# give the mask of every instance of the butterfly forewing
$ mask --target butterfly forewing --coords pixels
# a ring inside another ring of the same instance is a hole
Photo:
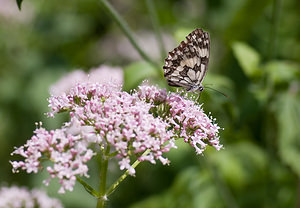
[[[169,53],[167,58],[165,60],[164,71],[164,75],[168,82],[169,86],[180,87],[184,87],[188,91],[203,91],[202,81],[206,73],[209,60],[210,46],[210,41],[209,34],[201,29],[196,29],[187,36],[185,41],[182,41],[179,46]]]

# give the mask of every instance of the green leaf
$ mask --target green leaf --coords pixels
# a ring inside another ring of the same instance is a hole
[[[264,173],[267,163],[267,156],[260,147],[256,146],[256,145],[246,141],[241,141],[241,142],[227,146],[225,150],[217,152],[208,152],[210,153],[209,157],[212,162],[217,166],[220,173],[228,183],[235,187],[239,189],[243,187],[248,185],[259,178]]]
[[[207,73],[207,74],[204,81],[204,88],[209,87],[219,91],[226,94],[226,95],[231,97],[233,96],[232,91],[233,93],[234,86],[232,80],[225,76],[213,73],[209,72],[211,73]]]
[[[245,43],[241,42],[234,42],[232,45],[233,52],[245,74],[249,77],[253,77],[257,76],[261,74],[261,70],[259,69],[260,57],[260,56],[257,51],[256,51]]]
[[[211,73],[207,73],[207,74],[204,81],[204,86],[207,85],[212,85],[212,87],[217,88],[215,89],[226,88],[232,90],[233,86],[233,81],[226,76],[225,76],[210,72]]]
[[[173,184],[169,189],[164,192],[148,198],[133,205],[129,208],[139,208],[141,207],[146,208],[150,208],[154,207],[159,208],[169,208],[186,207],[190,208],[207,207],[224,207],[221,202],[218,198],[218,191],[214,184],[211,180],[210,174],[206,171],[201,171],[196,167],[191,167],[186,169],[177,176]]]
[[[268,62],[264,67],[264,68],[268,75],[272,80],[275,84],[280,83],[289,82],[297,77],[297,73],[299,73],[300,67],[300,66],[294,63],[285,61],[270,61],[272,62]]]
[[[299,126],[300,120],[300,98],[295,94],[291,92],[287,92],[278,96],[275,108],[275,116],[276,114],[279,126],[279,134],[278,147],[280,156],[285,163],[289,165],[296,174],[300,177],[300,130]]]
[[[128,91],[137,87],[142,81],[146,79],[150,79],[154,77],[158,77],[157,71],[152,65],[147,62],[146,62],[140,61],[142,62],[136,62],[126,67],[124,71],[124,79],[125,79],[123,88],[124,88],[125,91]]]
[[[180,29],[176,30],[174,36],[175,36],[175,40],[179,41],[178,42],[178,43],[186,39],[184,38],[196,28],[178,28]]]
[[[19,10],[21,10],[22,1],[24,0],[16,0],[16,2],[18,6]]]

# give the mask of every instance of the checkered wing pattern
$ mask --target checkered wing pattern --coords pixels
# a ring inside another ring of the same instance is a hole
[[[191,92],[200,91],[200,93],[203,89],[202,82],[206,74],[209,60],[210,48],[210,41],[209,34],[201,29],[196,29],[187,36],[185,41],[182,41],[179,46],[174,49],[173,51],[169,52],[168,56],[165,60],[164,71],[164,75],[168,82],[169,86],[180,87],[184,87],[188,91],[193,91]]]

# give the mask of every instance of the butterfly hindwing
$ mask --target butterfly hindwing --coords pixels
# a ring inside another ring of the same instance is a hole
[[[183,87],[187,89],[187,91],[191,91],[204,90],[201,84],[207,70],[208,60],[209,62],[210,43],[209,34],[201,29],[196,29],[187,36],[185,41],[182,41],[179,46],[169,53],[167,58],[165,60],[164,71],[164,75],[168,82],[169,86],[179,87]]]

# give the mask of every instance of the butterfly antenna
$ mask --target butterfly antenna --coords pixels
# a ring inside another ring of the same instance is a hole
[[[230,97],[228,96],[224,93],[220,91],[213,88],[209,87],[206,86],[205,88],[215,91],[219,93],[228,98]]]

